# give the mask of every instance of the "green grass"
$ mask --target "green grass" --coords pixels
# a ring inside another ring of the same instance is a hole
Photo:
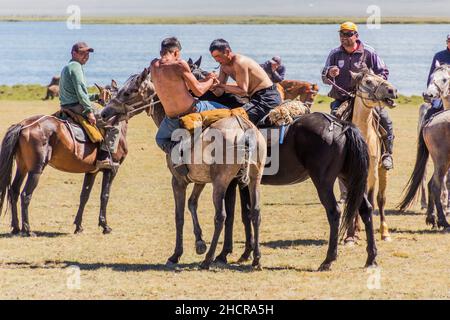
[[[327,17],[285,16],[182,16],[178,17],[136,16],[120,16],[102,17],[88,16],[82,19],[82,23],[89,24],[337,24],[350,19],[356,23],[366,23],[368,17],[353,17],[349,16]],[[450,17],[383,17],[381,22],[387,24],[450,24]],[[0,16],[0,21],[11,22],[15,22],[30,21],[34,22],[41,21],[65,21],[68,17],[60,16]]]

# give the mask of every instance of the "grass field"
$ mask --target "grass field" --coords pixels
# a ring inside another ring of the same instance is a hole
[[[368,17],[341,16],[325,17],[289,16],[222,16],[217,16],[167,16],[163,17],[153,16],[97,16],[84,16],[81,22],[85,24],[338,24],[350,20],[356,23],[366,23]],[[450,24],[450,18],[446,17],[383,17],[382,23],[387,24]],[[0,16],[0,21],[11,22],[37,22],[66,21],[68,17],[60,16],[27,16],[17,15],[15,16]]]
[[[191,219],[186,211],[185,222],[184,254],[177,270],[165,267],[166,260],[172,254],[175,240],[174,206],[169,175],[162,152],[154,145],[155,127],[151,119],[141,115],[131,120],[129,126],[129,155],[119,172],[112,190],[107,219],[114,232],[105,236],[97,226],[99,200],[100,178],[96,183],[91,199],[86,209],[83,235],[73,235],[74,227],[72,223],[76,213],[83,176],[59,172],[51,168],[47,168],[34,195],[30,208],[30,227],[38,234],[35,238],[13,237],[9,235],[10,214],[0,216],[0,299],[39,299],[103,299],[107,298],[120,299],[326,299],[450,299],[450,266],[449,261],[450,234],[431,230],[425,223],[424,213],[416,205],[404,213],[396,212],[395,207],[412,170],[415,158],[416,131],[418,100],[405,98],[399,106],[390,112],[395,125],[395,169],[390,173],[387,210],[393,241],[384,243],[378,240],[380,286],[375,288],[368,286],[375,273],[362,268],[366,258],[364,241],[351,248],[339,246],[339,257],[331,272],[315,272],[327,253],[328,225],[325,213],[311,182],[285,187],[262,186],[262,262],[264,271],[252,272],[249,264],[214,265],[210,271],[197,270],[203,257],[195,254]],[[1,100],[0,105],[0,136],[4,135],[9,125],[34,114],[49,114],[57,109],[57,102]],[[211,239],[213,227],[213,207],[211,201],[211,188],[207,187],[200,200],[199,217],[203,228],[205,241]],[[230,260],[235,262],[242,252],[244,244],[243,228],[239,217],[235,222],[235,245]],[[81,271],[80,288],[69,286],[76,271],[71,266],[79,267]],[[327,110],[326,98],[319,98],[314,110]],[[375,224],[378,229],[379,220],[376,216]]]

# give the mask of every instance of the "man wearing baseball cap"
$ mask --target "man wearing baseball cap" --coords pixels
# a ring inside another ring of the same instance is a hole
[[[450,64],[450,34],[448,34],[446,38],[446,43],[447,47],[443,50],[436,53],[433,58],[427,80],[427,88],[431,81],[431,77],[435,70],[438,65],[445,64]],[[442,110],[443,110],[443,104],[441,99],[434,99],[431,103],[432,107],[429,109],[425,115],[424,122],[430,118],[434,114]]]
[[[88,94],[84,71],[82,66],[86,64],[89,59],[89,54],[95,50],[84,42],[78,42],[72,46],[71,54],[72,58],[68,64],[62,69],[60,80],[60,90],[59,97],[62,110],[67,109],[74,113],[79,114],[86,118],[91,125],[97,125],[97,120],[95,114],[95,110],[91,102],[99,100],[99,94]],[[116,152],[120,135],[120,126],[110,127],[109,125],[106,129],[105,139],[101,145],[100,150],[96,164],[97,169],[114,169],[119,165],[114,163],[109,154]]]
[[[270,60],[269,60],[260,65],[266,72],[273,83],[278,83],[284,80],[285,74],[285,67],[282,63],[281,58],[280,56],[275,56]]]
[[[377,54],[373,48],[359,40],[358,30],[357,25],[349,21],[341,24],[339,30],[339,34],[341,45],[331,51],[326,61],[325,67],[322,72],[322,79],[325,84],[332,84],[332,80],[337,86],[332,87],[329,96],[335,99],[331,104],[332,114],[336,111],[342,103],[351,98],[344,91],[337,88],[338,86],[348,92],[355,91],[354,85],[351,80],[350,71],[355,72],[359,72],[362,68],[366,67],[370,69],[376,74],[387,80],[389,72],[384,62]],[[384,148],[382,158],[382,165],[386,170],[393,169],[392,153],[394,136],[392,122],[386,109],[376,107],[375,110],[380,116],[380,123],[387,133],[382,135]]]

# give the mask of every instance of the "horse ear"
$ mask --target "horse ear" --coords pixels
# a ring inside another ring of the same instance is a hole
[[[96,83],[94,83],[97,88],[99,91],[100,92],[101,92],[105,89],[104,88],[100,86]]]
[[[350,71],[350,74],[352,79],[352,83],[356,83],[360,81],[363,77],[364,76],[364,72],[360,72],[358,73]]]
[[[113,78],[111,81],[111,88],[112,88],[116,90],[118,89],[118,87],[117,83]]]
[[[142,72],[139,79],[140,81],[138,82],[142,82],[146,79],[149,72],[149,68],[145,68]]]
[[[198,67],[200,67],[202,59],[202,56],[200,56],[198,60],[195,62],[193,63]]]
[[[193,65],[193,61],[190,57],[187,62],[189,66]]]

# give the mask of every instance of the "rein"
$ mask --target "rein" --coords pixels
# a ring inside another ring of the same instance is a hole
[[[153,100],[156,95],[156,93],[154,93],[147,99],[133,103],[134,104],[128,104],[122,101],[117,98],[112,99],[111,101],[116,101],[125,110],[124,114],[126,115],[126,120],[130,119],[135,113],[144,109],[151,108],[149,115],[153,115],[153,106],[160,102],[160,100],[154,101]],[[142,103],[142,106],[135,108],[133,107],[141,105]]]

